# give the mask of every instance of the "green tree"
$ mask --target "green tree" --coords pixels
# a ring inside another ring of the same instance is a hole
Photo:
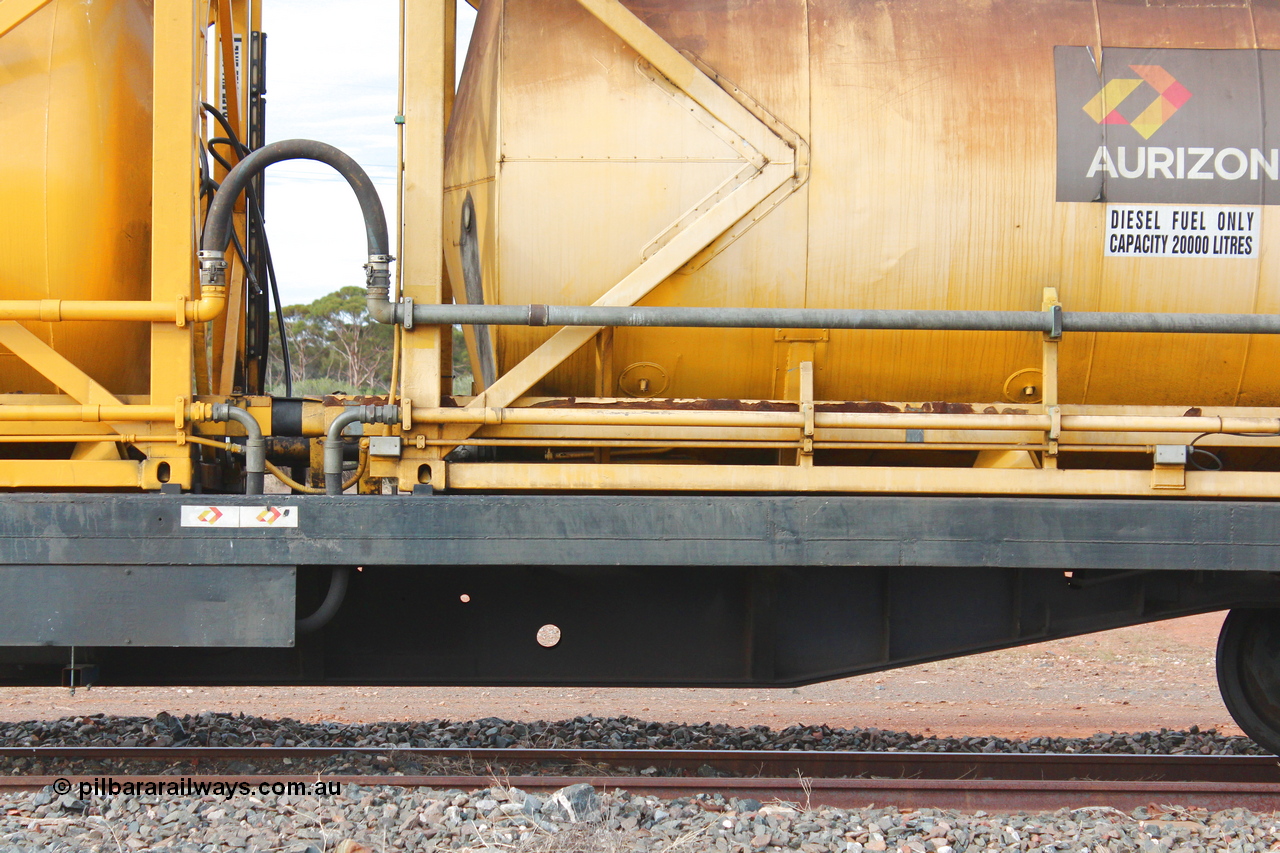
[[[352,394],[386,392],[392,363],[394,327],[373,322],[367,314],[365,288],[348,286],[305,305],[296,304],[283,307],[283,312],[289,342],[294,394],[315,395],[339,391]],[[454,393],[469,393],[473,373],[461,326],[452,328],[454,389],[445,389]],[[278,331],[273,318],[268,369],[269,393],[284,394],[283,365]]]
[[[392,362],[393,330],[391,326],[374,322],[368,317],[365,288],[349,286],[322,297],[307,305],[290,305],[283,309],[289,342],[293,382],[296,390],[313,393],[341,390],[347,393],[382,393],[386,391]],[[273,324],[270,366],[271,383],[276,394],[283,391],[283,366],[277,331]]]

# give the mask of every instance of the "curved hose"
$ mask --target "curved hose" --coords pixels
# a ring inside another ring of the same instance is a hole
[[[275,142],[258,149],[244,158],[225,178],[209,210],[201,246],[202,251],[224,253],[230,241],[235,203],[254,177],[272,164],[287,160],[304,159],[321,162],[332,167],[347,180],[357,198],[364,218],[369,256],[389,255],[389,240],[385,213],[373,182],[356,161],[336,147],[314,140],[292,139]]]
[[[348,587],[350,576],[350,567],[336,567],[331,572],[329,586],[324,599],[318,608],[310,615],[304,618],[296,620],[295,628],[296,634],[305,634],[314,632],[325,626],[335,615],[343,602]]]

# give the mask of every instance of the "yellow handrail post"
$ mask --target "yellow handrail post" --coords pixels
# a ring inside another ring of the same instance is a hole
[[[174,0],[155,6],[154,33],[154,103],[152,185],[152,301],[175,303],[192,298],[195,273],[198,186],[195,159],[197,143],[202,51],[198,40],[204,37],[199,15],[201,4],[195,0]],[[192,396],[193,354],[191,327],[158,323],[151,326],[151,405],[169,405]],[[167,462],[168,479],[188,489],[192,483],[192,466],[188,448],[168,443],[145,446],[150,458]]]

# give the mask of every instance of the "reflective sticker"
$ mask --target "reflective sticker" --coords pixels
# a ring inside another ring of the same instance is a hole
[[[1105,255],[1113,257],[1208,258],[1254,258],[1258,256],[1260,240],[1261,207],[1110,204],[1107,208]]]
[[[260,507],[240,507],[240,526],[244,528],[296,528],[298,524],[298,509],[294,507],[258,506]]]
[[[181,507],[181,527],[205,527],[232,528],[240,526],[240,508],[231,506],[219,506],[198,505]]]
[[[298,528],[299,508],[291,506],[256,506],[248,507],[195,505],[181,507],[181,527],[254,528]]]

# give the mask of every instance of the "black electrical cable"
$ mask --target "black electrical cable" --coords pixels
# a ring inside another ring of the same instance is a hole
[[[1194,437],[1188,446],[1189,453],[1187,462],[1198,470],[1207,471],[1221,471],[1225,467],[1222,459],[1216,454],[1204,449],[1195,447],[1195,443],[1212,433],[1203,433]],[[1231,435],[1242,437],[1277,438],[1278,433],[1231,433]],[[1213,460],[1217,467],[1205,467],[1194,461],[1197,453],[1208,457]]]
[[[264,255],[274,304],[278,332],[282,342],[282,357],[286,396],[292,398],[292,381],[291,356],[273,259],[266,235],[265,216],[256,192],[251,183],[247,188],[250,213],[255,219],[263,238]],[[243,157],[251,152],[239,140],[221,113],[206,104],[206,108],[219,120],[229,137],[218,137],[208,140],[208,152],[229,172],[235,167],[219,154],[213,146],[219,144],[228,145]],[[249,267],[242,251],[237,244],[237,250],[248,271]],[[257,292],[261,292],[261,286],[254,277],[253,282]],[[236,235],[232,230],[233,243]]]
[[[1210,434],[1211,433],[1203,433],[1193,438],[1188,445],[1188,455],[1187,462],[1199,471],[1219,471],[1223,470],[1223,463],[1220,457],[1216,454],[1210,451],[1194,446],[1196,442]],[[1202,455],[1208,457],[1216,467],[1207,467],[1197,462],[1196,455]]]
[[[276,318],[277,329],[281,343],[282,362],[286,397],[292,397],[292,380],[291,355],[288,337],[270,245],[267,236],[264,210],[251,184],[248,189],[250,215],[254,217],[262,239],[263,251]],[[233,169],[232,165],[218,154],[213,148],[214,144],[229,144],[243,159],[253,152],[243,144],[227,118],[216,108],[203,101],[202,106],[218,123],[227,135],[209,140],[208,152],[229,172]],[[237,249],[246,270],[251,271],[243,250],[237,243]],[[254,279],[255,286],[261,293],[261,284]],[[221,187],[210,180],[214,185],[215,192]],[[209,211],[213,210],[211,201]]]
[[[208,150],[210,154],[228,173],[235,165],[216,151],[213,146],[217,144],[232,144],[232,140],[219,137],[208,140]]]

